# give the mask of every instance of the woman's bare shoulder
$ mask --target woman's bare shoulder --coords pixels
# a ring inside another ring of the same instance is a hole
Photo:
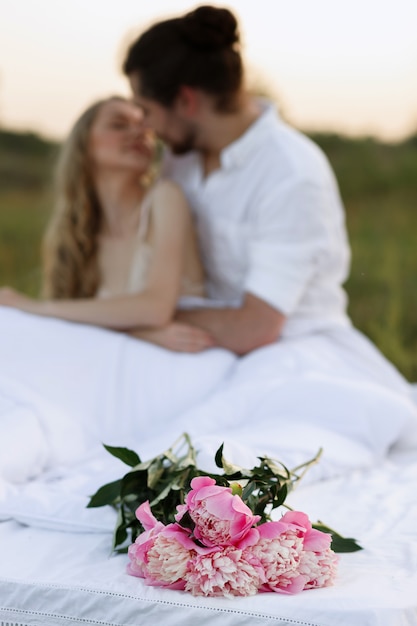
[[[186,215],[190,213],[186,199],[180,186],[171,180],[164,179],[156,182],[151,191],[151,200],[154,213],[163,212],[168,208],[170,209],[170,213]]]
[[[165,196],[171,194],[177,198],[184,198],[184,193],[180,186],[174,181],[167,178],[160,178],[154,183],[152,191],[153,194]]]

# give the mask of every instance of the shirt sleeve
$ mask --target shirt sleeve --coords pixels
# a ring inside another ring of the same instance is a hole
[[[330,206],[334,200],[325,189],[308,182],[293,181],[273,191],[261,204],[258,208],[253,231],[249,243],[249,269],[245,284],[245,290],[262,299],[287,316],[293,313],[308,288],[309,284],[320,265],[326,252],[328,237],[328,218]]]

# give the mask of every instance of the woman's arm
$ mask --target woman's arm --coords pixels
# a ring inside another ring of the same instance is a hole
[[[184,269],[184,251],[186,247],[186,239],[191,227],[191,219],[185,199],[179,188],[169,181],[163,181],[155,188],[152,199],[153,255],[146,289],[140,293],[104,299],[89,299],[46,301],[36,301],[8,289],[0,291],[0,304],[11,306],[30,313],[121,330],[125,330],[140,327],[164,327],[173,317],[180,290],[181,280]]]
[[[127,331],[130,336],[149,342],[173,351],[179,352],[196,353],[215,346],[213,339],[207,332],[199,328],[179,322],[172,321],[166,326],[162,328],[156,328],[142,329]]]

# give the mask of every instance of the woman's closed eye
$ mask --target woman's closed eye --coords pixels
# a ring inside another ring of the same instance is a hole
[[[115,119],[117,120],[111,120],[108,125],[110,129],[122,130],[129,129],[130,125],[127,120],[119,119]]]

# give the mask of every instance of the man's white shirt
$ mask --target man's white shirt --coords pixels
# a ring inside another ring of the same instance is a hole
[[[221,168],[205,177],[199,152],[191,152],[183,156],[165,155],[163,175],[177,182],[183,190],[192,209],[199,238],[201,253],[207,276],[206,292],[215,305],[239,306],[246,292],[257,296],[287,316],[283,335],[295,335],[350,323],[346,313],[346,294],[341,286],[348,275],[350,254],[345,227],[344,212],[335,178],[326,158],[318,147],[306,137],[280,120],[274,107],[263,102],[263,112],[245,133],[221,152]]]

